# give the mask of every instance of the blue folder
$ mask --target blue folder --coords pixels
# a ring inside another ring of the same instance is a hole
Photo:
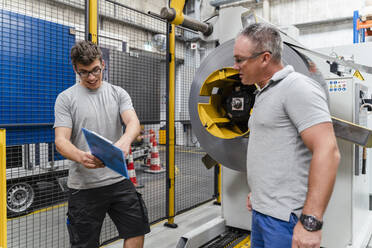
[[[99,135],[94,132],[84,128],[82,128],[85,138],[90,149],[92,155],[93,155],[102,161],[104,165],[125,177],[125,178],[129,178],[125,159],[124,154],[121,149],[113,145],[110,141]]]

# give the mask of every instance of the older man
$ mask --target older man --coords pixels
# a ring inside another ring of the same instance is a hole
[[[302,74],[295,72],[291,65],[283,66],[281,59],[283,45],[279,31],[269,24],[259,23],[246,27],[238,36],[234,47],[235,69],[239,70],[239,74],[243,84],[248,85],[256,84],[258,88],[252,114],[249,120],[250,135],[247,154],[247,167],[248,183],[252,191],[248,196],[247,203],[248,209],[252,210],[252,247],[278,248],[293,247],[320,247],[323,216],[332,193],[340,157],[333,129],[325,92],[319,83]]]

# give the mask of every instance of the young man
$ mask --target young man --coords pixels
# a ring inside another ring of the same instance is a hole
[[[144,235],[150,231],[148,222],[147,211],[141,196],[135,189],[131,181],[106,167],[101,161],[91,154],[82,132],[82,128],[86,128],[95,132],[114,142],[127,156],[132,141],[138,136],[140,129],[139,121],[132,105],[131,99],[125,90],[120,87],[112,85],[102,80],[102,73],[105,66],[100,48],[94,43],[87,41],[79,41],[71,50],[71,58],[74,71],[80,76],[80,83],[73,85],[58,95],[55,105],[55,142],[57,150],[66,158],[72,160],[69,172],[68,185],[70,189],[68,201],[67,225],[72,248],[88,248],[99,247],[99,240],[101,227],[107,212],[116,226],[120,237],[125,239],[124,248],[139,248],[144,246]],[[124,135],[122,123],[126,126]]]
[[[248,26],[238,35],[234,48],[235,68],[239,70],[239,74],[243,84],[248,85],[257,84],[259,88],[249,122],[250,134],[247,155],[247,176],[251,192],[248,196],[247,203],[248,210],[252,210],[252,248],[264,247],[277,248],[320,247],[323,216],[332,192],[340,158],[328,107],[326,94],[320,84],[302,74],[295,72],[292,66],[282,66],[281,57],[283,44],[278,30],[271,25],[260,23]]]

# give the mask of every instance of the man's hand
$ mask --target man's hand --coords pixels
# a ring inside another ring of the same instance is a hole
[[[85,167],[89,169],[93,169],[102,168],[106,166],[102,163],[102,161],[95,157],[95,156],[88,152],[82,152],[80,156],[79,163],[83,165]]]
[[[252,193],[250,192],[247,197],[247,204],[246,202],[247,206],[247,208],[249,211],[253,211],[252,210],[251,198],[250,200],[251,196]]]
[[[138,118],[135,111],[132,108],[121,113],[121,117],[126,127],[124,135],[117,141],[114,145],[120,148],[124,153],[125,157],[127,157],[129,153],[129,151],[131,144],[140,133],[141,128],[140,125]]]
[[[124,142],[120,140],[114,144],[116,146],[120,148],[123,152],[125,156],[126,159],[129,153],[130,145],[130,143]]]
[[[320,247],[321,237],[321,230],[313,232],[312,232],[305,230],[300,221],[299,220],[295,227],[293,233],[292,244],[292,248],[318,248]]]

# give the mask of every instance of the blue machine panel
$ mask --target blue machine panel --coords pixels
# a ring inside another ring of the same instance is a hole
[[[23,15],[3,10],[0,11],[0,125],[7,128],[7,146],[33,143],[54,142],[54,132],[52,126],[54,122],[54,103],[58,94],[75,83],[75,75],[70,60],[70,50],[75,42],[75,36],[70,33],[70,27],[63,25]]]

